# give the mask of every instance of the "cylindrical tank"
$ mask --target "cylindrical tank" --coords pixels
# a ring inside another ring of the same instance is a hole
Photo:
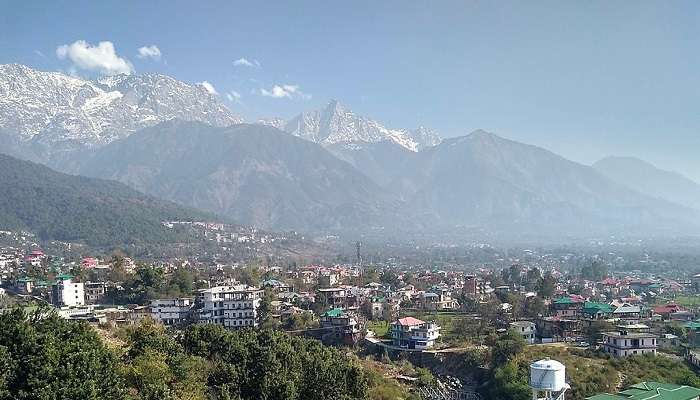
[[[566,388],[565,371],[565,366],[561,363],[555,360],[548,359],[544,359],[539,361],[533,362],[530,366],[530,386],[533,390],[557,392],[564,390]]]

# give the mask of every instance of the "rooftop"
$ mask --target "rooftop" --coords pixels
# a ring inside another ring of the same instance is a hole
[[[693,400],[700,396],[700,389],[688,386],[653,382],[643,382],[638,384],[633,385],[628,389],[616,394],[601,394],[586,398],[588,400],[679,400]]]

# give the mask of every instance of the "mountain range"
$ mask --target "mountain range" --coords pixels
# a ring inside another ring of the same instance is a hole
[[[336,100],[332,100],[324,109],[304,112],[288,121],[279,118],[258,121],[258,123],[275,127],[299,137],[326,146],[344,144],[376,143],[384,141],[389,141],[414,152],[439,144],[441,139],[438,133],[425,127],[419,127],[413,130],[388,128],[378,121],[356,114]]]
[[[679,173],[660,169],[648,162],[632,157],[614,157],[610,156],[600,160],[592,165],[596,170],[610,179],[620,184],[652,197],[661,198],[692,208],[700,210],[700,184]]]
[[[6,74],[0,77],[0,145],[4,153],[44,163],[65,172],[118,181],[148,195],[229,217],[241,223],[263,228],[329,233],[346,232],[410,236],[434,233],[473,231],[512,237],[528,235],[568,237],[623,233],[639,235],[674,235],[695,233],[700,225],[697,184],[679,175],[619,159],[602,160],[593,166],[576,163],[542,148],[512,141],[484,131],[442,140],[432,129],[391,129],[376,121],[356,114],[335,100],[321,110],[305,112],[289,120],[269,119],[246,125],[204,88],[160,75],[123,75],[91,81],[12,65],[0,67]]]
[[[167,76],[158,74],[130,75],[117,75],[94,80],[88,80],[59,73],[38,71],[19,64],[0,65],[0,126],[6,133],[13,134],[34,151],[51,155],[58,152],[88,147],[98,147],[127,136],[139,129],[172,119],[202,121],[215,126],[227,126],[242,121],[232,113],[201,85],[190,85]]]

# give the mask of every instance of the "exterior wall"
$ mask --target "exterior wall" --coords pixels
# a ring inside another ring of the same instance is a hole
[[[241,285],[232,287],[220,286],[200,291],[197,298],[198,318],[198,323],[212,323],[219,324],[227,328],[234,329],[258,326],[258,310],[260,305],[263,292],[262,290]]]
[[[399,347],[405,347],[411,349],[427,349],[433,347],[440,334],[440,328],[437,324],[428,322],[423,324],[410,326],[393,323],[391,326],[391,333],[393,345]]]
[[[534,344],[536,335],[536,327],[534,323],[530,323],[525,326],[522,324],[513,324],[509,327],[519,333],[528,344]]]
[[[84,287],[83,283],[73,282],[69,279],[59,281],[52,287],[53,300],[55,305],[61,307],[63,306],[72,307],[85,305],[85,300]]]
[[[85,300],[87,304],[99,304],[103,301],[106,291],[105,284],[101,282],[87,282],[84,286],[85,296]]]
[[[608,353],[616,357],[623,357],[640,354],[656,354],[658,344],[656,336],[650,335],[642,337],[612,334],[604,334],[604,341],[603,348],[604,352]]]
[[[150,307],[151,315],[153,319],[162,323],[167,326],[171,326],[186,323],[193,306],[193,300],[190,298],[181,298],[179,299],[170,299],[152,300]]]

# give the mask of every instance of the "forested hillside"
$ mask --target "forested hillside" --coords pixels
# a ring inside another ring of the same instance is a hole
[[[33,232],[43,239],[86,243],[92,245],[99,245],[141,242],[158,242],[175,239],[175,234],[161,224],[165,220],[189,220],[213,217],[204,213],[183,207],[142,194],[120,183],[59,173],[41,165],[0,154],[0,230],[12,230],[23,229]]]

